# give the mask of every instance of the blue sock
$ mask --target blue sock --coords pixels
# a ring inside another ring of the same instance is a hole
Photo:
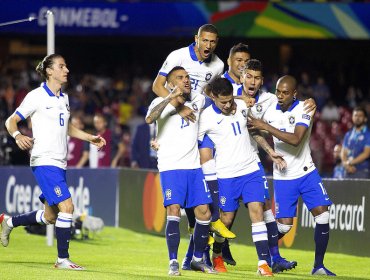
[[[268,244],[271,256],[273,261],[281,257],[279,252],[278,241],[278,234],[279,236],[277,225],[275,221],[274,222],[266,223],[267,230],[268,236]]]
[[[216,180],[208,180],[206,181],[211,194],[212,202],[210,205],[210,209],[212,216],[211,221],[213,222],[217,221],[220,217],[219,210],[219,200],[218,185],[218,181]]]
[[[323,265],[323,262],[328,243],[329,239],[329,224],[320,224],[316,223],[315,234],[314,232],[315,248],[315,261],[314,266],[315,268]]]
[[[193,239],[194,237],[194,257],[198,258],[202,258],[203,257],[203,253],[208,243],[209,233],[209,225],[210,221],[204,221],[196,220],[196,224],[195,225]]]
[[[73,215],[68,213],[59,212],[57,220],[55,225],[56,227],[56,237],[57,241],[58,257],[61,258],[68,258],[69,256],[68,250],[69,248],[69,242],[71,238],[71,227],[72,219]]]
[[[195,216],[193,208],[185,208],[185,210],[188,220],[188,224],[190,228],[194,228],[195,226],[195,221],[196,223]]]
[[[186,257],[188,258],[192,258],[194,249],[194,241],[193,234],[190,234],[190,238],[188,248],[186,253]]]
[[[43,214],[44,216],[44,210],[37,210],[39,211],[34,211],[12,217],[12,223],[14,227],[31,225],[34,224],[45,224]]]
[[[260,260],[265,260],[271,268],[271,260],[269,248],[268,243],[267,228],[265,222],[258,222],[256,223],[252,223],[252,238],[255,245],[259,261]]]
[[[168,250],[170,260],[175,259],[177,260],[178,249],[180,242],[180,229],[179,227],[180,217],[174,216],[167,216],[167,220],[166,229],[165,231]]]

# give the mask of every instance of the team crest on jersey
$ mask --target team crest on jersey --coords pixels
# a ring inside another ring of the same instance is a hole
[[[208,72],[205,77],[205,81],[207,81],[207,82],[211,79],[213,74],[211,73],[213,72]]]
[[[259,113],[262,112],[262,105],[258,104],[256,106],[257,113],[258,111]]]
[[[220,202],[223,207],[226,203],[226,197],[222,196],[220,198]]]
[[[243,116],[245,117],[243,118],[247,118],[247,113],[245,109],[244,109],[241,111]]]
[[[66,107],[67,111],[70,111],[70,108],[68,104],[66,104]]]
[[[171,189],[166,189],[165,194],[166,200],[171,200],[172,196],[172,192]]]
[[[290,116],[289,118],[289,122],[290,124],[294,124],[295,122],[295,117],[294,116]]]
[[[62,194],[61,190],[59,186],[55,186],[54,189],[55,194],[59,197],[63,195]]]
[[[198,110],[198,108],[196,104],[194,103],[193,102],[192,107],[194,110],[195,111],[197,112]]]

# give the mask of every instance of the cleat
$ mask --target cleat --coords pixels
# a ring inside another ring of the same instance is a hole
[[[227,238],[223,244],[222,249],[222,255],[223,259],[226,264],[234,266],[236,265],[236,261],[234,260],[230,250],[230,246],[228,241]]]
[[[191,269],[195,271],[200,271],[205,273],[216,274],[217,274],[217,271],[212,268],[214,267],[208,265],[202,261],[198,262],[194,260],[192,260],[191,263]]]
[[[1,230],[1,234],[0,238],[1,244],[5,247],[7,247],[9,243],[9,238],[10,234],[13,229],[14,228],[9,227],[7,223],[8,219],[11,219],[9,218],[5,218],[5,215],[3,214],[0,215]]]
[[[80,266],[68,259],[66,259],[61,262],[59,262],[57,261],[54,266],[55,268],[60,269],[80,270],[85,270],[85,268],[81,266]]]
[[[182,270],[191,270],[191,266],[190,265],[192,258],[190,257],[186,257],[183,259],[182,266]]]
[[[215,241],[215,240],[213,236],[209,235],[208,244],[210,247]]]
[[[330,271],[322,265],[323,266],[316,267],[318,268],[313,268],[313,269],[311,273],[313,275],[321,275],[332,276],[336,276],[336,274]]]
[[[214,269],[218,272],[223,273],[227,272],[227,270],[224,264],[224,261],[222,256],[217,256],[219,257],[213,258],[213,265]]]
[[[207,246],[203,254],[203,260],[205,263],[207,265],[211,267],[212,267],[212,264],[210,256],[210,246]]]
[[[220,219],[216,220],[218,221],[212,222],[211,222],[210,226],[210,230],[225,238],[232,239],[236,238],[236,235],[232,232],[222,223]]]
[[[295,261],[288,261],[284,258],[280,257],[278,259],[272,262],[272,269],[273,273],[278,273],[282,272],[286,270],[290,270],[296,267],[297,266],[297,262]]]
[[[268,265],[266,261],[259,261],[259,263],[257,273],[258,275],[266,277],[272,277],[273,275],[273,274],[270,267]]]
[[[179,270],[179,263],[176,261],[172,261],[169,266],[169,270],[168,275],[173,276],[180,276],[181,274]]]

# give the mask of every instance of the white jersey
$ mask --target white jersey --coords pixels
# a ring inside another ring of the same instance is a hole
[[[255,104],[251,109],[252,116],[253,116],[258,119],[262,119],[264,115],[267,110],[271,105],[276,106],[277,99],[276,95],[269,92],[267,92],[259,91],[255,97]],[[256,141],[254,140],[252,136],[250,136],[252,145],[253,146],[253,150],[258,154],[258,145]],[[258,160],[260,161],[259,157]]]
[[[193,169],[200,168],[200,159],[197,140],[199,123],[198,121],[194,123],[190,122],[187,124],[181,116],[176,112],[176,108],[169,104],[168,104],[157,121],[158,127],[157,141],[159,145],[159,148],[157,152],[158,160],[158,168],[160,172],[169,170],[188,169]],[[205,101],[204,95],[198,95],[190,102],[186,101],[184,105],[194,110],[197,120],[198,120],[201,108],[203,108]],[[153,100],[149,107],[147,115],[148,116],[154,107],[160,103],[164,98],[158,97]]]
[[[227,71],[220,77],[225,78],[230,81],[233,87],[233,95],[236,96],[240,96],[242,93],[242,84],[238,83],[235,82],[231,77]]]
[[[31,152],[30,166],[35,166],[50,165],[65,169],[67,166],[67,138],[69,119],[70,116],[68,96],[61,92],[59,97],[55,96],[44,82],[40,87],[28,93],[21,104],[16,110],[16,113],[23,119],[27,119],[30,115],[32,126],[34,142]]]
[[[235,100],[237,107],[235,115],[225,115],[213,104],[204,110],[200,116],[199,133],[198,139],[202,141],[206,133],[215,144],[215,148],[217,152],[215,157],[216,163],[217,178],[232,178],[244,175],[249,174],[259,169],[256,158],[256,154],[253,150],[250,142],[249,133],[247,127],[247,115],[249,110],[243,100]]]
[[[280,107],[277,102],[268,108],[263,118],[265,120],[272,126],[280,130],[293,133],[297,125],[302,125],[308,128],[300,144],[296,147],[281,141],[275,137],[273,137],[274,141],[275,151],[283,155],[283,157],[287,163],[287,169],[285,172],[281,172],[274,166],[274,171],[273,173],[274,179],[283,179],[287,180],[296,179],[304,176],[315,169],[315,166],[311,157],[311,153],[309,145],[309,141],[312,127],[312,115],[306,114],[303,108],[303,102],[296,100],[286,112],[281,111]]]
[[[176,66],[182,66],[186,70],[190,77],[192,92],[192,100],[196,94],[203,94],[203,90],[207,84],[210,84],[213,80],[221,75],[223,71],[224,65],[222,61],[216,54],[212,54],[208,59],[203,62],[199,61],[194,50],[195,42],[189,46],[174,51],[169,54],[158,74],[166,77],[169,72]]]

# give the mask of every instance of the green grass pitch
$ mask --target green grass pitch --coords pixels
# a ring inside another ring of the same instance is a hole
[[[94,238],[86,241],[71,241],[70,248],[71,259],[77,263],[86,267],[87,271],[70,271],[53,269],[53,264],[56,258],[56,247],[47,247],[45,237],[27,234],[22,228],[17,228],[12,232],[9,246],[6,248],[0,247],[0,278],[5,280],[12,279],[60,279],[64,280],[91,279],[168,279],[168,262],[165,238],[146,234],[142,234],[119,228],[107,227]],[[256,274],[257,259],[254,247],[232,243],[231,249],[238,266],[232,267],[228,266],[228,273],[224,274],[212,275],[189,271],[181,271],[182,275],[179,279],[260,279]],[[325,265],[338,275],[337,279],[370,279],[370,258],[358,257],[341,254],[336,254],[328,252],[326,256]],[[282,255],[290,260],[298,260],[298,265],[296,269],[282,274],[275,274],[276,279],[322,279],[323,277],[314,277],[310,275],[315,252],[289,249],[281,249]],[[187,239],[183,238],[180,245],[179,254],[180,263],[186,250]]]

